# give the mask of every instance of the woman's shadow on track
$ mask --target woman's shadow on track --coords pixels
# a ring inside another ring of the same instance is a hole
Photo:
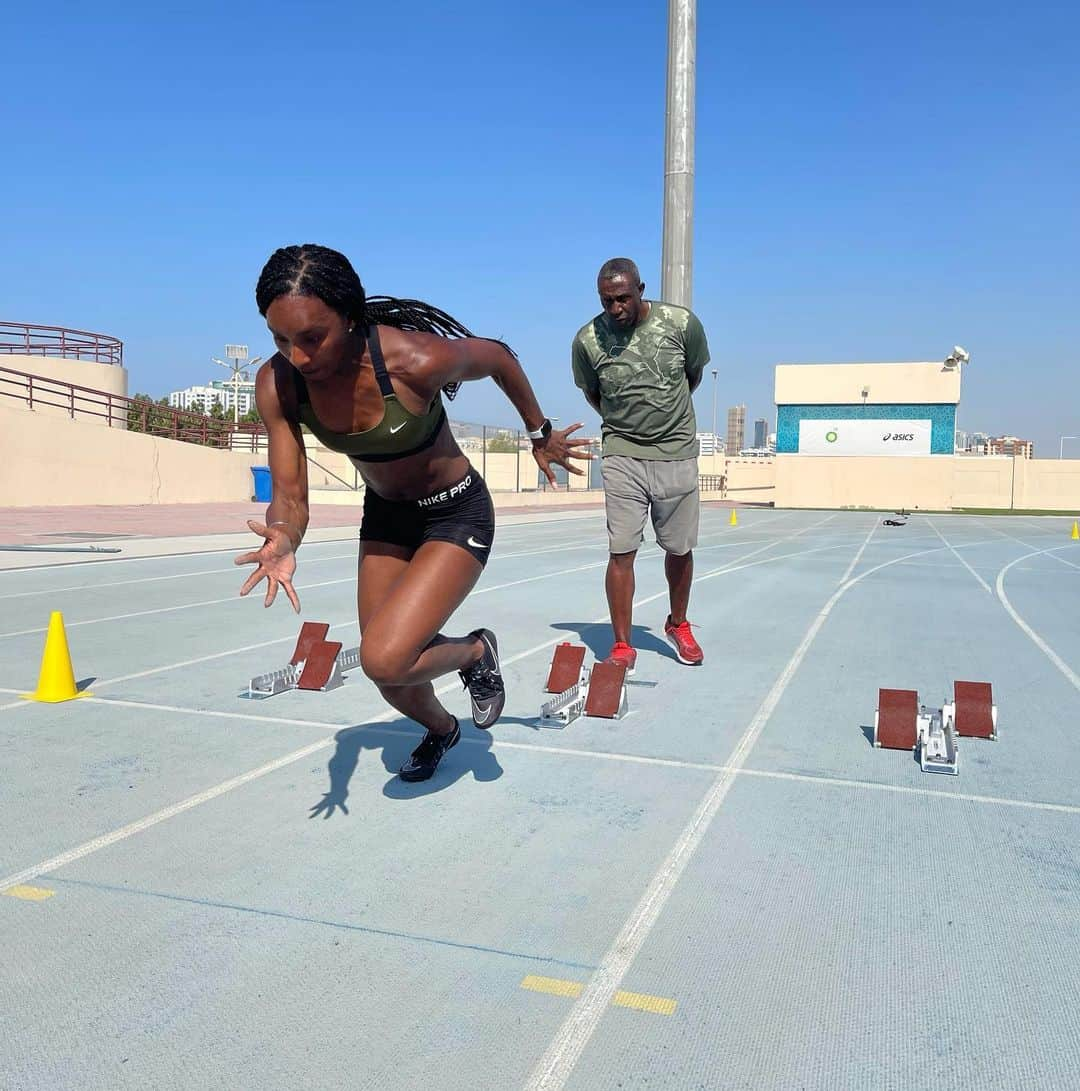
[[[342,730],[336,734],[337,747],[329,761],[330,789],[310,810],[309,819],[321,816],[327,820],[337,809],[348,815],[348,788],[362,750],[381,750],[381,760],[386,771],[393,776],[382,788],[386,798],[406,800],[432,794],[449,788],[470,771],[477,782],[490,782],[502,776],[503,770],[491,749],[491,733],[466,728],[466,721],[461,722],[462,733],[460,741],[445,754],[434,775],[427,781],[408,783],[396,774],[423,737],[423,731],[409,720],[401,719],[383,724],[362,725]]]

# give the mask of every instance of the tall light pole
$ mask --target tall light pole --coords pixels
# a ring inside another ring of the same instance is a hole
[[[714,441],[713,445],[715,456],[717,445],[717,384],[718,370],[714,368],[711,372],[713,379],[712,425]]]
[[[661,298],[665,301],[690,308],[692,299],[693,203],[695,120],[696,32],[696,0],[669,0],[664,199]]]
[[[226,345],[225,354],[229,362],[212,357],[212,361],[232,372],[232,380],[234,400],[234,424],[238,423],[238,399],[240,382],[247,380],[247,369],[252,367],[261,361],[262,357],[248,358],[248,345]]]

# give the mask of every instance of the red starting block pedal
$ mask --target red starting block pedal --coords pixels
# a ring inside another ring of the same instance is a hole
[[[544,688],[546,692],[561,694],[582,682],[582,669],[587,648],[582,645],[576,645],[569,642],[561,642],[556,646],[548,678]]]
[[[293,654],[289,662],[294,666],[308,659],[312,647],[324,641],[330,628],[329,623],[303,622]]]
[[[958,736],[997,739],[997,710],[993,703],[991,683],[982,682],[954,681],[955,729]]]
[[[342,642],[321,641],[309,646],[302,670],[296,684],[297,688],[303,690],[322,690],[329,682],[337,664],[337,658],[342,648]]]
[[[918,737],[917,723],[919,711],[918,692],[909,690],[879,689],[878,706],[875,716],[874,731],[874,745],[878,747],[914,750]]]
[[[626,691],[626,667],[622,664],[611,662],[596,662],[590,673],[588,691],[583,711],[585,716],[607,718],[620,718],[626,713],[628,706]]]

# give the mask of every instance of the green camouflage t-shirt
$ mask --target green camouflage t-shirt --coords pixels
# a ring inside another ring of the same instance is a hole
[[[650,312],[646,320],[630,330],[618,330],[603,312],[579,330],[572,345],[572,368],[577,387],[599,398],[602,420],[602,455],[624,455],[653,460],[674,460],[697,457],[696,419],[689,389],[698,382],[710,357],[702,322],[687,308],[650,300]]]

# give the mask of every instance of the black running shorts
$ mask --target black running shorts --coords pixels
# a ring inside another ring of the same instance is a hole
[[[362,521],[359,536],[361,541],[382,542],[413,549],[429,541],[443,541],[457,545],[469,552],[482,565],[486,564],[494,538],[495,525],[493,504],[486,483],[475,469],[471,468],[463,479],[431,496],[415,501],[387,501],[368,488],[365,492]]]

